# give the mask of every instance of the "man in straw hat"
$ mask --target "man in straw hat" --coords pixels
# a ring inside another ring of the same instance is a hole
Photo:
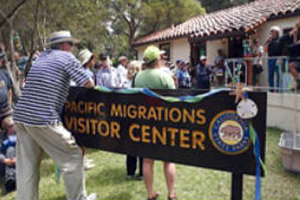
[[[140,88],[161,89],[175,89],[175,84],[172,76],[166,73],[162,73],[160,67],[161,69],[161,54],[164,52],[153,46],[149,46],[144,52],[143,59],[147,68],[143,72],[138,73],[134,81],[134,87]],[[149,158],[143,158],[143,171],[144,179],[148,195],[148,199],[152,200],[156,200],[158,197],[158,193],[154,192],[153,187],[154,178],[153,177],[153,170],[154,160]],[[175,184],[176,168],[174,163],[164,162],[164,172],[168,189],[168,199],[172,200],[176,199],[175,188]]]
[[[50,34],[50,50],[42,52],[33,64],[27,77],[24,89],[15,110],[14,117],[18,133],[17,154],[17,200],[33,200],[39,198],[38,186],[39,184],[39,168],[41,161],[42,155],[44,151],[54,160],[63,175],[66,189],[66,196],[68,200],[85,200],[95,199],[95,194],[86,196],[82,151],[69,131],[65,129],[61,122],[60,114],[67,97],[70,84],[70,79],[74,80],[78,86],[83,86],[89,88],[93,87],[94,83],[90,77],[85,73],[82,66],[72,53],[73,45],[78,41],[72,37],[70,31],[58,31]]]

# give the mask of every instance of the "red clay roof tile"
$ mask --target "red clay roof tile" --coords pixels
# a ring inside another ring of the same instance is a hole
[[[222,10],[205,15],[201,15],[190,19],[182,23],[160,31],[155,32],[136,41],[133,45],[139,45],[161,41],[182,37],[197,38],[208,36],[221,34],[239,30],[241,31],[248,32],[256,28],[260,25],[264,23],[268,20],[277,17],[283,17],[288,14],[300,13],[300,0],[257,0],[257,1],[250,3]]]

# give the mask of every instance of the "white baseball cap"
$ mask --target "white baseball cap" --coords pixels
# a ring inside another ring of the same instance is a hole
[[[201,55],[200,60],[207,60],[206,56],[202,56]]]
[[[280,27],[276,26],[272,26],[270,29],[270,31],[277,31],[280,35],[281,31]]]

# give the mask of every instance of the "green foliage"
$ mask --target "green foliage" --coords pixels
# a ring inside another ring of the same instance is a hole
[[[153,0],[145,6],[146,8],[145,13],[146,11],[146,16],[143,24],[142,25],[140,35],[146,35],[152,32],[169,27],[172,25],[180,23],[194,16],[200,15],[205,13],[205,9],[201,7],[198,1],[194,0],[167,0],[163,1],[159,0]]]
[[[14,21],[14,30],[18,32],[26,47],[27,51],[30,51],[32,36],[36,26],[38,31],[34,38],[36,48],[41,43],[46,43],[50,33],[56,30],[70,30],[73,35],[81,40],[80,48],[87,47],[98,53],[105,51],[115,56],[133,53],[132,43],[139,37],[184,21],[196,15],[206,13],[197,0],[62,0],[27,0],[22,9],[18,14]],[[0,0],[0,4],[7,16],[21,0],[16,0],[12,1],[6,0]],[[1,26],[1,40],[8,41],[8,25]],[[37,10],[38,5],[37,25],[35,22]]]

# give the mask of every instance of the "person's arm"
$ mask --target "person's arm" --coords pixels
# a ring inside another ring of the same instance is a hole
[[[84,69],[77,59],[75,57],[71,57],[69,63],[65,68],[66,73],[68,74],[71,80],[75,81],[78,86],[88,87],[89,88],[94,86],[94,82]]]
[[[8,91],[8,101],[10,105],[12,103],[13,95],[13,84],[11,78],[8,73],[8,72],[5,71],[4,74],[6,78],[6,79],[5,83]]]
[[[264,50],[267,54],[268,52],[268,48],[269,44],[265,44],[264,46]]]
[[[265,43],[264,44],[264,49],[267,54],[268,52],[269,45],[272,39],[272,36],[269,34],[267,39]]]
[[[211,75],[216,76],[216,74],[215,70],[213,70],[212,66],[207,66],[208,68],[209,74],[213,74]]]
[[[176,86],[173,78],[169,75],[167,76],[165,77],[167,77],[166,80],[167,89],[176,89]]]
[[[10,105],[12,104],[13,94],[13,93],[12,89],[9,89],[8,92],[8,101]]]
[[[293,36],[298,33],[299,26],[298,28],[297,26],[293,28],[289,33],[290,38],[292,36]]]
[[[93,80],[91,79],[89,79],[83,86],[87,88],[93,88],[95,85]]]

